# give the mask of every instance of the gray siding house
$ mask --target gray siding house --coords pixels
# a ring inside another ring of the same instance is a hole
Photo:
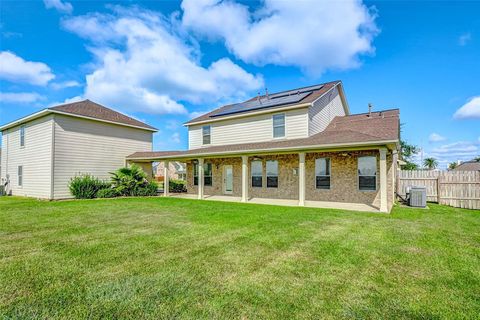
[[[69,180],[78,173],[88,173],[103,179],[109,178],[109,173],[125,165],[125,156],[140,150],[152,150],[152,136],[156,129],[144,123],[88,100],[48,108],[0,127],[2,135],[2,150],[0,179],[8,194],[48,199],[63,199],[71,197],[68,187]]]

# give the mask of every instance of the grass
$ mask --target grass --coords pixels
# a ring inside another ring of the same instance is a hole
[[[430,210],[395,207],[391,215],[334,210],[267,206],[167,198],[143,198],[50,202],[3,196],[0,200],[0,318],[66,318],[147,318],[156,319],[169,318],[196,319],[200,318],[279,319],[299,318],[350,319],[460,319],[477,318],[480,313],[480,212],[430,204]]]

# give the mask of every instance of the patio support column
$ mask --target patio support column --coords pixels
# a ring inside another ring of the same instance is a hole
[[[242,196],[241,201],[243,202],[247,202],[248,198],[248,156],[242,156]]]
[[[164,176],[164,195],[165,197],[169,195],[169,161],[164,161],[164,168],[163,172]]]
[[[387,150],[385,148],[381,148],[380,150],[379,148],[380,158],[380,211],[383,212],[388,212],[387,197],[387,173],[386,154]]]
[[[306,181],[305,176],[305,154],[306,153],[303,152],[299,153],[299,170],[298,174],[299,180],[299,206],[305,206],[305,190],[306,186],[305,181]]]
[[[201,200],[204,198],[204,160],[205,159],[201,158],[199,159],[198,160],[198,199]]]

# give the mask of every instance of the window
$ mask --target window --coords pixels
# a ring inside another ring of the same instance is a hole
[[[359,186],[359,190],[372,191],[376,191],[376,157],[372,156],[367,156],[363,157],[358,157],[358,166]]]
[[[23,147],[25,146],[25,125],[22,125],[20,128],[20,146]]]
[[[266,162],[266,166],[267,184],[267,188],[277,188],[278,186],[278,161],[274,160],[271,160]]]
[[[193,169],[194,173],[194,185],[197,186],[198,186],[198,163],[194,163]]]
[[[19,187],[23,186],[23,166],[18,166],[18,185]]]
[[[262,187],[262,174],[263,168],[262,161],[252,161],[251,164],[251,173],[252,183],[252,187]]]
[[[205,163],[204,166],[204,185],[207,186],[212,186],[212,164],[210,163]]]
[[[203,126],[202,129],[203,144],[206,145],[210,144],[211,142],[211,126]]]
[[[330,158],[319,158],[315,160],[315,166],[316,188],[318,189],[330,189],[330,175],[331,167]]]
[[[277,115],[273,115],[273,137],[275,138],[284,137],[285,135],[285,114],[275,114]]]
[[[212,186],[212,164],[210,163],[204,163],[204,186]],[[193,171],[194,169],[194,185],[197,186],[198,186],[198,170],[199,166],[198,163],[195,163],[194,166]]]

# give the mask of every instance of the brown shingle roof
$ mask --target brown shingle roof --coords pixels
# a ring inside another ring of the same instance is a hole
[[[130,126],[133,126],[150,130],[157,130],[157,129],[149,125],[118,112],[94,102],[87,99],[82,101],[65,104],[48,108],[50,110],[62,112],[74,115],[87,117],[105,121],[113,122]]]
[[[268,110],[273,110],[277,108],[283,108],[306,103],[310,103],[314,101],[322,95],[338,84],[342,81],[331,81],[333,82],[324,83],[320,89],[314,91],[310,94],[298,102],[276,106],[269,107]],[[185,123],[187,125],[208,120],[212,120],[212,116],[215,114],[221,113],[233,105],[229,104],[231,105],[226,105],[209,112],[191,120]],[[253,97],[245,101],[251,101],[259,98],[263,100],[267,96],[263,95],[259,97]],[[228,117],[228,115],[223,116],[216,116],[214,119],[216,120]],[[246,114],[259,110],[245,111],[244,114]],[[294,91],[302,88],[297,88],[299,89],[287,90],[290,91]],[[277,93],[271,93],[272,95]]]
[[[399,141],[399,109],[390,110],[375,112],[371,114],[360,114],[345,116],[338,116],[334,118],[324,131],[307,138],[283,140],[215,146],[198,148],[185,151],[138,152],[126,157],[130,159],[143,159],[169,157],[186,157],[196,155],[201,155],[229,153],[255,152],[259,150],[266,151],[277,149],[305,148],[325,145],[332,146],[339,145],[376,143],[384,141]]]
[[[457,166],[454,170],[457,171],[480,171],[480,161],[471,160],[473,161],[468,161],[464,162]]]

